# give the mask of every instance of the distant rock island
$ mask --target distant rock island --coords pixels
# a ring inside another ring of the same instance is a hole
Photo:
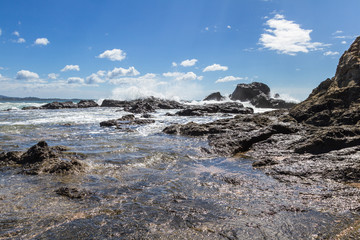
[[[232,100],[236,101],[237,100],[243,102],[248,101],[254,106],[260,108],[273,108],[275,109],[290,108],[297,104],[292,102],[287,102],[281,99],[279,94],[275,94],[275,98],[270,97],[270,90],[269,86],[263,83],[257,82],[253,82],[249,84],[242,83],[237,85],[237,86],[233,93],[228,97]],[[226,99],[222,96],[220,92],[215,92],[206,97],[203,101],[212,101],[210,100],[221,101]]]

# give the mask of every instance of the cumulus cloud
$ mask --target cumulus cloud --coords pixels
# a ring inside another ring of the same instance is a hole
[[[34,43],[36,45],[44,45],[45,46],[49,44],[51,42],[46,38],[37,38]]]
[[[105,71],[104,71],[101,70],[96,73],[91,74],[90,76],[86,77],[86,83],[88,84],[92,84],[103,83],[107,80],[103,77],[105,77]]]
[[[228,24],[227,29],[231,29],[231,26],[229,25]]]
[[[84,79],[79,77],[70,77],[69,79],[68,77],[67,83],[70,84],[84,84]]]
[[[39,75],[36,73],[26,70],[21,70],[17,72],[16,77],[17,80],[30,80],[39,79]]]
[[[111,50],[107,50],[102,53],[99,56],[98,54],[98,58],[106,58],[112,61],[121,61],[126,58],[126,53],[124,52],[120,49],[113,49]]]
[[[54,73],[50,73],[49,75],[48,73],[48,79],[54,80],[58,78],[57,77],[60,75]]]
[[[0,27],[0,37],[2,34],[2,29]]]
[[[346,41],[342,41],[341,44],[347,44],[347,42]]]
[[[172,67],[176,67],[177,65],[177,63],[176,62],[172,62]]]
[[[123,68],[119,67],[121,68],[115,68],[107,73],[108,78],[112,79],[117,77],[130,76],[136,76],[140,74],[134,67],[130,67],[127,69]]]
[[[166,72],[168,73],[163,73],[164,78],[165,77],[169,77],[174,78],[175,81],[180,81],[197,80],[202,80],[203,78],[203,76],[198,76],[193,72],[189,72],[185,73],[181,72]]]
[[[324,47],[329,45],[318,42],[312,42],[310,36],[311,30],[302,29],[299,24],[298,24],[293,21],[286,20],[284,16],[277,13],[272,19],[267,20],[266,25],[270,27],[269,29],[265,29],[266,32],[261,35],[259,42],[262,46],[271,50],[275,50],[282,54],[295,55],[300,52],[307,53],[314,50],[320,50]]]
[[[18,37],[20,36],[20,35],[18,31],[14,31],[12,34]]]
[[[228,82],[242,80],[246,79],[247,78],[237,77],[231,76],[227,76],[223,78],[219,78],[219,79],[215,81],[215,83],[219,83]]]
[[[198,60],[196,59],[192,59],[190,60],[189,59],[182,61],[180,64],[181,66],[186,67],[194,66]]]
[[[207,66],[203,71],[203,72],[214,71],[227,71],[228,69],[228,67],[226,66],[222,66],[218,64],[212,64],[214,65]]]
[[[20,43],[25,43],[26,42],[24,38],[20,38],[15,42]]]
[[[339,55],[339,52],[335,51],[336,52],[332,51],[328,51],[323,54],[326,56],[332,56]]]
[[[62,70],[61,68],[61,72],[70,71],[80,71],[79,65],[66,65]]]

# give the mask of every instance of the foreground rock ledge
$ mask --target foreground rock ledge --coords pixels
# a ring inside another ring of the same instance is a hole
[[[50,174],[60,174],[79,173],[84,171],[86,166],[84,163],[73,157],[67,155],[62,152],[67,150],[65,147],[61,146],[50,147],[45,141],[41,141],[30,148],[25,152],[4,152],[0,153],[0,167],[19,166],[22,168],[21,173],[26,174],[35,175],[47,173]]]

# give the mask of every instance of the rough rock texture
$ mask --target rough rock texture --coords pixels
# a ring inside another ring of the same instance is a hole
[[[25,107],[21,109],[23,110],[44,109],[56,109],[75,108],[84,108],[95,107],[99,107],[99,106],[95,101],[91,100],[82,100],[78,103],[74,103],[70,101],[64,102],[57,102],[57,101],[43,105],[40,107],[33,107],[35,106]]]
[[[135,118],[135,116],[131,114],[127,115],[125,115],[118,119],[103,121],[104,122],[100,122],[100,126],[103,127],[115,127],[119,129],[123,129],[124,126],[128,126],[141,125],[150,124],[155,122],[155,120],[151,119],[143,119]]]
[[[27,151],[23,153],[19,152],[0,153],[0,166],[4,166],[19,165],[23,168],[22,173],[27,174],[35,175],[45,173],[67,174],[68,173],[77,173],[81,172],[85,170],[85,164],[74,158],[67,156],[62,153],[67,149],[60,146],[53,147],[49,147],[45,141],[41,141],[27,150]]]
[[[230,96],[230,100],[250,101],[250,103],[256,107],[263,108],[278,108],[276,109],[284,108],[288,108],[293,107],[296,103],[286,102],[278,98],[276,99],[270,97],[270,89],[265,83],[254,82],[249,84],[238,84],[235,90]]]
[[[360,124],[360,42],[360,37],[358,37],[347,51],[342,56],[339,61],[335,76],[331,79],[327,79],[314,89],[307,99],[303,102],[297,105],[290,110],[290,114],[298,121],[317,126],[342,125],[347,125]]]
[[[210,100],[217,101],[221,101],[225,99],[225,97],[220,94],[222,93],[218,92],[214,92],[216,93],[213,93],[206,97],[203,101],[212,101]]]
[[[149,97],[151,98],[133,100],[131,101],[109,100],[104,100],[101,105],[101,107],[120,107],[124,109],[126,111],[134,113],[144,113],[153,112],[158,109],[180,109],[184,108],[184,105],[178,102],[169,100],[155,98],[153,97]]]
[[[253,113],[253,109],[244,107],[241,103],[231,102],[226,102],[228,103],[214,104],[209,104],[194,106],[188,106],[186,109],[178,111],[175,115],[184,116],[203,116],[208,114],[221,113],[245,114],[249,114]]]

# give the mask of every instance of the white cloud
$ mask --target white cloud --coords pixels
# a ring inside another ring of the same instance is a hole
[[[140,74],[134,67],[130,67],[127,69],[123,68],[119,67],[121,68],[115,68],[107,73],[108,78],[112,79],[117,77],[128,76],[136,76]]]
[[[66,65],[62,70],[61,68],[61,72],[70,71],[80,71],[79,65]]]
[[[115,49],[111,50],[107,50],[102,53],[97,57],[100,58],[106,58],[112,61],[120,61],[126,58],[126,53],[124,52],[120,49]]]
[[[68,77],[67,83],[70,84],[84,84],[84,79],[79,77],[70,77],[69,79]]]
[[[114,79],[111,79],[110,78],[109,83],[117,85],[123,84],[134,85],[140,85],[145,84],[151,82],[156,85],[157,84],[159,84],[154,80],[158,80],[156,78],[157,75],[152,73],[148,73],[144,75],[137,77],[126,77]]]
[[[0,27],[0,37],[2,34],[2,29]]]
[[[231,26],[229,25],[228,24],[227,29],[231,29]]]
[[[27,70],[21,70],[17,72],[16,77],[17,80],[30,80],[39,79],[39,75],[37,73],[31,72]]]
[[[342,34],[344,32],[342,30],[339,30],[335,31],[332,35]]]
[[[96,73],[91,74],[90,76],[86,77],[86,83],[88,84],[92,84],[103,83],[107,80],[103,77],[105,77],[105,71],[104,71],[101,70]]]
[[[196,59],[192,59],[190,60],[189,59],[182,61],[180,64],[181,66],[186,67],[194,66],[198,60]]]
[[[320,50],[324,47],[329,45],[318,42],[312,42],[310,36],[311,30],[302,29],[299,24],[292,21],[286,20],[284,16],[277,13],[272,19],[267,20],[266,25],[270,27],[269,29],[265,29],[266,33],[261,34],[259,42],[262,46],[271,50],[275,50],[282,54],[295,55],[299,52],[307,53],[314,50]]]
[[[177,65],[177,63],[176,62],[172,62],[172,67],[176,67]]]
[[[36,45],[44,45],[45,46],[49,44],[51,42],[46,38],[37,38],[34,43]]]
[[[17,43],[25,43],[26,42],[24,38],[19,38],[17,41]]]
[[[227,71],[228,69],[228,67],[226,66],[222,66],[218,64],[212,64],[214,65],[207,66],[203,71],[203,72],[214,71]]]
[[[14,31],[12,34],[18,37],[20,36],[20,35],[18,31]]]
[[[242,80],[246,79],[247,78],[237,77],[231,76],[227,76],[223,78],[219,78],[219,79],[215,81],[215,83],[219,83],[228,82]]]
[[[326,56],[332,56],[339,55],[339,52],[335,51],[336,52],[330,51],[328,51],[323,54]]]
[[[49,75],[48,73],[48,79],[54,80],[58,78],[57,77],[60,75],[54,73],[50,73]]]
[[[342,41],[341,44],[347,44],[347,42],[346,41]]]
[[[205,27],[205,31],[209,31],[209,27]]]
[[[197,80],[202,80],[203,78],[203,76],[198,76],[193,72],[189,72],[185,73],[181,72],[166,72],[168,73],[163,73],[164,78],[165,77],[169,77],[174,78],[175,81],[180,81]]]

